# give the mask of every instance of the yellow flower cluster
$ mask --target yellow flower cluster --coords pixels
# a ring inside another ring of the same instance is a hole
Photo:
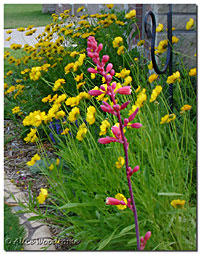
[[[124,52],[125,47],[121,44],[123,44],[123,38],[121,37],[115,37],[115,38],[112,43],[113,44],[113,48],[118,48],[117,53],[119,55],[123,54]]]
[[[80,113],[80,111],[78,107],[74,107],[71,111],[68,116],[68,120],[71,122],[75,122],[77,119],[77,117]]]
[[[155,81],[158,77],[158,75],[157,74],[153,74],[151,75],[150,75],[148,79],[149,83],[151,83]]]
[[[151,102],[155,101],[158,96],[162,90],[162,86],[156,86],[153,90],[151,95],[150,102]]]
[[[132,10],[124,16],[126,17],[124,18],[129,19],[134,18],[136,15],[136,10],[132,9],[134,10]]]
[[[20,112],[20,108],[21,107],[17,106],[12,109],[12,113],[15,114],[19,112]]]
[[[43,204],[45,201],[48,195],[48,191],[46,189],[42,188],[40,190],[39,197],[38,195],[37,199],[40,204]]]
[[[161,118],[161,120],[160,124],[168,123],[176,119],[176,115],[174,114],[169,114],[171,115],[168,114],[166,115],[165,116]]]
[[[188,22],[186,24],[186,30],[190,30],[194,25],[194,19],[192,18],[190,18]]]
[[[110,123],[106,120],[103,120],[100,126],[100,131],[99,135],[101,136],[106,134],[107,133],[107,129],[110,127]]]
[[[57,91],[62,85],[63,84],[65,84],[66,83],[64,79],[59,79],[55,81],[54,86],[52,89],[53,91]]]
[[[91,125],[94,124],[95,120],[95,116],[96,110],[94,106],[89,106],[87,109],[86,121]]]
[[[168,77],[166,82],[169,84],[174,83],[176,81],[180,82],[180,73],[181,72],[177,71],[176,72],[172,74],[172,75]]]
[[[81,125],[80,125],[78,130],[76,138],[78,139],[76,140],[82,141],[85,136],[87,132],[86,124],[84,123]]]
[[[28,166],[33,166],[36,162],[37,161],[41,159],[39,155],[37,154],[35,154],[32,158],[31,160],[26,163]]]
[[[24,139],[25,142],[26,140],[26,143],[31,142],[35,142],[37,139],[37,134],[36,136],[37,129],[30,128],[30,131]]]
[[[118,78],[122,78],[123,79],[128,76],[129,76],[130,72],[130,70],[128,70],[125,68],[123,69],[122,69],[120,73],[116,73],[115,76]]]
[[[10,48],[14,50],[20,49],[22,46],[21,44],[16,44],[14,43],[10,45]]]
[[[38,111],[31,112],[28,116],[27,115],[23,121],[23,125],[25,126],[30,125],[37,127],[41,125],[42,121],[45,120],[46,113],[44,112],[40,112],[40,110],[36,110]]]
[[[171,206],[173,206],[175,208],[183,208],[185,204],[186,201],[184,200],[178,200],[180,199],[171,201]]]
[[[124,157],[120,156],[119,155],[118,160],[115,164],[115,165],[118,169],[122,168],[125,163],[125,161]]]
[[[41,67],[32,67],[31,71],[29,75],[30,79],[35,81],[39,79],[41,75],[41,71],[40,73],[41,69]]]

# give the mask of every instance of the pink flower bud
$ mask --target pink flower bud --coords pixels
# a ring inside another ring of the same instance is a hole
[[[103,47],[103,45],[104,44],[100,43],[97,49],[98,54],[102,49]]]
[[[113,64],[111,63],[109,63],[106,68],[106,72],[110,72],[113,66]]]
[[[117,84],[115,83],[117,82],[113,82],[112,85],[112,89],[115,89]]]
[[[144,238],[146,242],[151,236],[151,231],[148,231],[145,236]]]
[[[144,238],[142,236],[140,239],[141,244],[142,243],[144,242]]]
[[[104,64],[109,61],[109,56],[107,55],[103,55],[102,59],[102,63],[104,63]]]
[[[142,124],[138,123],[134,123],[128,126],[131,126],[129,127],[136,128],[141,128],[142,126]]]
[[[126,108],[130,102],[131,101],[129,101],[125,102],[125,103],[121,105],[120,110],[122,110]]]
[[[112,126],[112,128],[111,129],[113,133],[117,139],[121,138],[121,133],[120,128],[116,126]]]
[[[101,138],[97,141],[101,144],[108,144],[112,142],[117,142],[117,140],[115,138],[111,137],[104,137],[106,138]]]
[[[140,167],[138,165],[134,167],[133,172],[134,173],[138,171]]]
[[[129,121],[126,117],[124,120],[124,127],[126,127],[129,122]]]
[[[89,67],[87,71],[90,73],[97,73],[99,72],[95,69],[91,67],[90,68]]]
[[[117,104],[113,106],[113,108],[115,111],[119,111],[120,110],[120,106]]]
[[[113,108],[111,107],[112,106],[108,107],[104,105],[100,105],[100,106],[102,110],[102,111],[107,112],[113,114],[114,112]]]
[[[131,94],[131,86],[126,86],[119,88],[116,92],[120,94],[124,94],[127,95]]]
[[[108,83],[110,83],[112,79],[112,76],[110,75],[106,75],[105,78]]]
[[[131,122],[135,117],[138,112],[139,108],[136,108],[136,109],[133,114],[130,115],[128,119],[129,119],[129,122]]]
[[[111,197],[107,197],[106,200],[106,205],[126,205],[126,203],[124,201],[116,199]]]
[[[87,52],[88,57],[93,58],[94,57],[94,53],[90,52]]]
[[[88,93],[92,96],[98,96],[104,93],[98,90],[90,90]]]
[[[104,91],[106,90],[103,84],[102,86],[101,84],[100,89]]]
[[[110,72],[111,76],[114,76],[115,72],[115,70],[113,68]]]

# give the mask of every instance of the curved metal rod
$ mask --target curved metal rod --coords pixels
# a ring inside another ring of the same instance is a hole
[[[151,55],[153,67],[157,74],[164,74],[166,71],[168,66],[170,66],[172,62],[172,12],[170,11],[169,10],[167,20],[168,26],[167,24],[168,32],[168,40],[167,53],[167,57],[165,65],[163,69],[161,71],[158,67],[155,57],[155,46],[156,28],[156,21],[154,13],[151,11],[149,11],[146,15],[144,21],[145,32],[146,32],[148,38],[151,38]],[[149,17],[150,16],[152,20],[152,31],[150,31],[149,25],[147,22],[147,21]],[[171,70],[171,67],[170,68]]]

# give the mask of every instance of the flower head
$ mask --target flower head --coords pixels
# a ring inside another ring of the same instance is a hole
[[[190,18],[188,22],[186,24],[186,30],[190,30],[194,25],[194,19],[192,18]]]
[[[122,167],[125,163],[125,161],[124,157],[120,156],[119,155],[118,160],[115,164],[115,165],[118,169],[122,168]]]
[[[128,13],[125,15],[126,20],[127,19],[130,19],[136,16],[136,10],[132,9],[134,10],[132,10]]]
[[[171,205],[175,208],[183,208],[185,204],[186,201],[184,200],[178,200],[180,199],[171,201]]]
[[[47,189],[41,188],[40,190],[39,197],[38,195],[37,199],[40,204],[43,204],[45,201],[48,195],[48,193]]]
[[[166,82],[169,84],[173,83],[178,80],[179,82],[180,80],[180,73],[181,72],[177,71],[176,72],[172,74],[172,75],[168,77]]]

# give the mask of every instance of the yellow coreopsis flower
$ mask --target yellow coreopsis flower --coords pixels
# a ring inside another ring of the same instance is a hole
[[[189,74],[189,76],[196,76],[196,68],[192,68],[194,69],[190,69]]]
[[[123,69],[122,69],[120,73],[116,73],[115,76],[119,78],[123,78],[123,79],[128,76],[129,76],[130,72],[130,70],[128,70],[125,68]]]
[[[186,111],[191,109],[193,107],[191,105],[185,104],[181,109],[181,111]]]
[[[178,43],[179,40],[180,39],[175,36],[172,36],[172,42],[173,44]]]
[[[130,12],[125,15],[126,20],[127,19],[130,19],[136,16],[136,10],[131,10]]]
[[[115,38],[112,43],[114,48],[117,48],[121,46],[119,45],[123,43],[123,38],[121,37],[115,37]]]
[[[107,133],[107,129],[110,127],[110,123],[106,120],[102,121],[102,122],[100,126],[100,131],[99,135],[102,136],[100,135],[105,135]]]
[[[38,195],[37,199],[40,204],[43,204],[45,201],[48,195],[48,191],[46,189],[42,188],[40,190],[39,197]]]
[[[124,51],[125,47],[123,45],[119,47],[117,51],[118,56],[119,55],[124,54]]]
[[[150,102],[151,102],[155,101],[158,96],[162,90],[162,87],[160,86],[156,86],[153,90],[151,95]]]
[[[159,24],[156,28],[156,32],[160,32],[163,31],[164,25],[160,23]]]
[[[59,79],[55,81],[54,86],[52,89],[54,91],[56,91],[61,87],[63,86],[61,85],[66,83],[64,79]]]
[[[157,74],[153,74],[149,76],[148,81],[151,83],[155,81],[158,77],[158,75]]]
[[[122,167],[125,163],[125,161],[124,157],[120,156],[119,155],[118,160],[115,164],[115,165],[118,169],[122,168]]]
[[[35,154],[31,159],[31,160],[26,163],[28,166],[33,166],[34,165],[36,161],[41,159],[39,155],[37,154]]]
[[[175,208],[181,208],[181,210],[184,206],[186,201],[184,200],[178,200],[180,199],[171,201],[171,205]]]
[[[180,81],[180,72],[178,71],[172,74],[172,75],[168,77],[166,82],[169,84],[173,83],[177,80]]]
[[[80,113],[80,111],[78,107],[74,107],[69,114],[68,119],[70,122],[75,122],[77,119],[77,117]]]
[[[190,18],[188,22],[186,24],[186,30],[190,30],[194,25],[194,19],[192,18]]]
[[[152,60],[148,65],[148,69],[150,70],[154,69],[153,68]]]
[[[82,141],[85,136],[87,132],[86,124],[84,123],[81,125],[80,125],[78,130],[76,138],[78,139],[76,140]]]
[[[18,106],[17,106],[12,109],[12,113],[15,114],[19,112],[20,111],[20,107]]]
[[[65,129],[61,134],[61,135],[65,135],[69,133],[69,128],[65,128]]]
[[[137,46],[141,46],[144,45],[145,41],[146,40],[140,40],[137,44]]]
[[[168,123],[171,122],[171,121],[176,119],[176,115],[174,114],[172,114],[168,115],[170,114],[166,115],[165,116],[161,118],[161,120],[160,124]]]
[[[112,9],[114,6],[114,4],[106,4],[106,5],[108,9]]]
[[[89,106],[87,109],[86,121],[91,125],[95,122],[95,116],[96,110],[94,106]]]
[[[84,6],[81,7],[77,9],[77,13],[81,12],[84,8]]]
[[[54,168],[54,165],[52,163],[49,167],[49,169],[51,172]]]
[[[125,202],[125,204],[127,204],[127,200],[123,194],[119,193],[115,195],[116,200],[117,199]],[[117,205],[117,207],[119,210],[123,210],[127,208],[127,205]]]

